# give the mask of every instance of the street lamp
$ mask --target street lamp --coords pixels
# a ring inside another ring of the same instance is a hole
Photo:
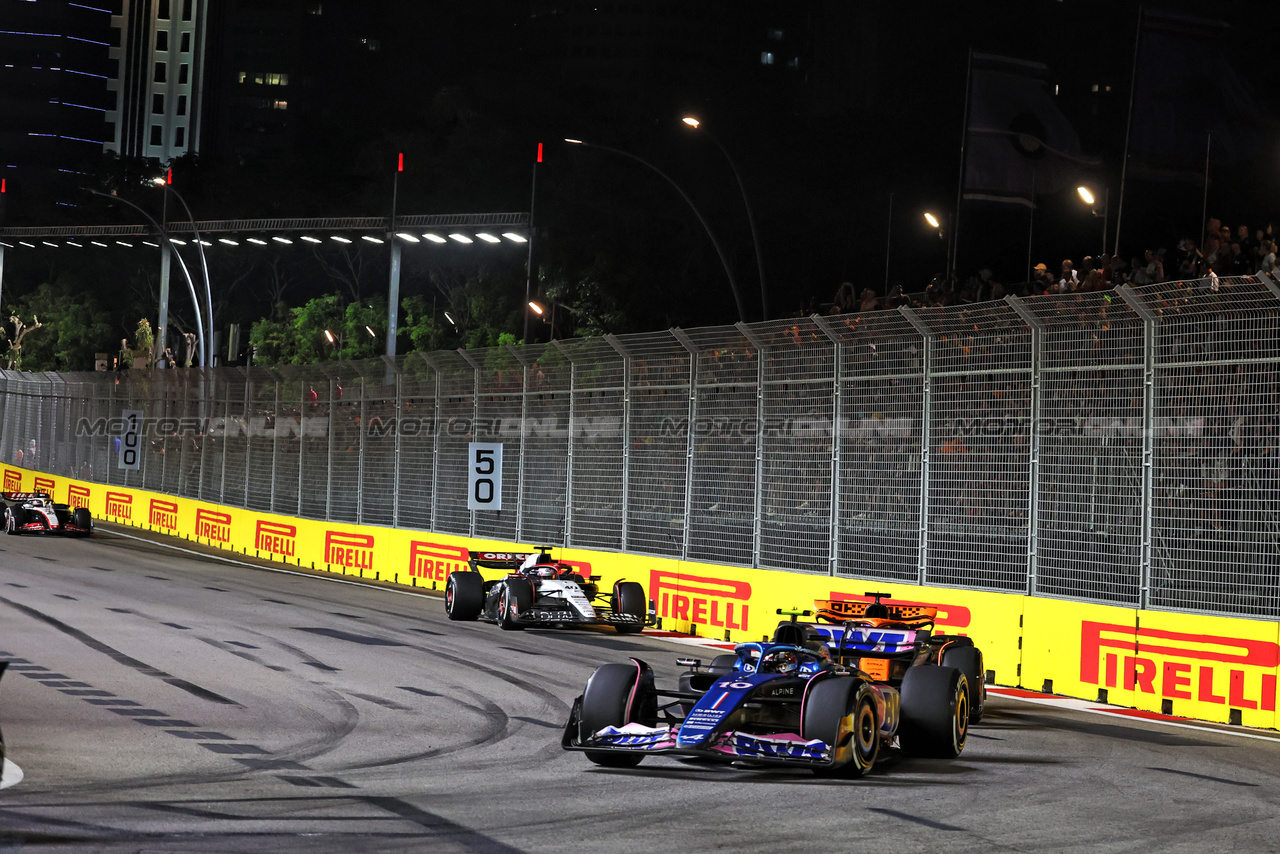
[[[201,359],[201,367],[207,366],[208,357],[203,322],[201,316],[201,309],[193,280],[185,263],[180,254],[175,251],[174,256],[178,259],[180,268],[187,282],[194,305],[198,339],[200,347]],[[161,225],[149,214],[139,206],[128,200],[112,194],[105,193],[89,188],[85,188],[88,193],[126,204],[138,211],[148,220],[165,242],[165,247],[171,247],[172,241],[167,230]]]
[[[555,316],[557,307],[562,307],[571,313],[576,313],[575,310],[568,306],[548,299],[551,305],[551,313],[548,321],[550,326],[550,340],[554,340],[555,328]],[[547,320],[545,315],[546,307],[537,301],[530,301],[527,306],[537,315]]]
[[[1082,185],[1076,188],[1081,200],[1092,207],[1092,215],[1096,217],[1101,215],[1103,219],[1102,242],[1102,254],[1107,255],[1107,242],[1109,207],[1109,187],[1104,187],[1104,197],[1100,215],[1096,202],[1096,197],[1088,187]]]
[[[737,182],[740,190],[746,211],[756,257],[761,292],[762,308],[762,318],[767,321],[769,317],[766,282],[764,272],[761,249],[752,207],[749,201],[743,180],[734,160],[718,138],[709,132],[702,128],[702,123],[696,117],[688,116],[681,119],[685,125],[694,129],[701,130],[719,147],[729,164]]]
[[[168,192],[172,192],[182,205],[190,222],[201,263],[206,293],[206,306],[210,341],[214,335],[214,323],[210,280],[207,262],[204,251],[204,242],[201,238],[192,213],[184,198],[172,187],[172,174],[170,170],[165,177],[158,177],[153,179],[154,184],[163,188]],[[204,361],[206,366],[211,365],[213,360],[207,352]]]
[[[593,143],[589,144],[579,139],[565,138],[566,143],[602,149],[636,161],[647,167],[661,176],[677,191],[693,211],[706,231],[723,265],[734,297],[741,321],[745,323],[747,319],[745,309],[734,274],[724,251],[706,219],[685,191],[668,175],[656,166],[636,155],[617,149]]]
[[[931,227],[937,230],[940,238],[942,237],[941,224],[937,217],[930,212],[925,211],[924,218]]]

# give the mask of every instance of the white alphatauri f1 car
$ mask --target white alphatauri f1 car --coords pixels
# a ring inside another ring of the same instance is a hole
[[[533,553],[511,553],[469,552],[470,571],[455,571],[449,575],[445,593],[446,612],[451,620],[460,621],[483,619],[511,631],[533,626],[560,627],[576,625],[611,625],[620,633],[636,633],[653,622],[653,612],[640,583],[620,580],[613,585],[612,592],[602,592],[597,584],[599,576],[582,577],[573,566],[555,561],[544,547]],[[480,568],[507,570],[501,578],[485,580]]]

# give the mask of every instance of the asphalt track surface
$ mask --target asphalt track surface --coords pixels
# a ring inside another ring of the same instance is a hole
[[[449,623],[440,598],[249,567],[103,530],[90,539],[0,538],[0,653],[14,662],[0,687],[0,719],[10,756],[26,777],[0,792],[0,851],[163,852],[513,852],[788,851],[1267,852],[1280,850],[1280,734],[1207,725],[1176,726],[994,696],[959,760],[888,758],[863,780],[827,781],[800,770],[747,770],[651,758],[634,770],[605,770],[558,746],[570,705],[595,666],[635,655],[653,664],[661,685],[671,683],[688,648],[657,637],[620,637],[607,630],[506,632],[486,623]]]

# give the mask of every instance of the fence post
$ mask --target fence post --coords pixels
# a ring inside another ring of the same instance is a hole
[[[832,392],[833,396],[832,419],[830,519],[828,574],[835,577],[838,571],[839,537],[841,514],[840,463],[842,456],[844,426],[843,398],[841,384],[841,369],[843,358],[843,341],[822,315],[812,314],[811,319],[833,344]]]
[[[691,523],[696,427],[698,408],[697,382],[698,350],[695,344],[684,331],[678,328],[671,328],[670,333],[690,353],[689,382],[689,426],[686,437],[686,474],[682,534],[681,559],[688,559],[691,528]]]
[[[620,544],[622,550],[626,552],[628,541],[630,478],[630,451],[632,446],[631,431],[631,372],[632,360],[631,355],[615,335],[607,334],[604,339],[623,359],[623,411],[622,415],[623,447],[621,499],[620,509],[621,513]]]
[[[481,365],[465,348],[458,348],[457,351],[461,356],[473,369],[473,407],[472,422],[473,436],[476,428],[479,424],[479,416],[481,381]],[[476,537],[477,517],[478,510],[469,510],[469,526],[468,533],[470,537]],[[468,458],[468,471],[471,463]]]
[[[329,424],[327,448],[325,487],[325,521],[332,521],[332,503],[333,481],[332,475],[335,446],[335,392],[337,385],[337,380],[333,378],[328,378],[328,410],[327,415]]]
[[[387,364],[389,373],[393,373],[395,401],[394,411],[397,428],[395,432],[393,450],[393,493],[392,528],[398,528],[400,517],[400,489],[402,442],[402,433],[400,426],[404,411],[403,388],[403,372],[393,359],[388,358],[384,355],[383,359]]]
[[[522,380],[521,401],[520,432],[518,445],[520,458],[517,470],[517,495],[515,536],[518,543],[524,541],[523,529],[524,513],[524,491],[526,468],[526,440],[528,432],[529,409],[528,405],[529,383],[529,365],[517,348],[512,345],[507,345],[514,358],[519,362],[522,368],[521,376]]]
[[[367,380],[363,372],[360,376],[359,423],[357,458],[357,512],[356,524],[364,524],[364,506],[366,493],[364,475],[365,467],[367,412]],[[399,246],[393,242],[393,246]]]
[[[1153,447],[1154,441],[1155,367],[1154,363],[1158,332],[1157,317],[1137,292],[1129,285],[1121,285],[1116,289],[1122,299],[1142,318],[1144,330],[1143,363],[1143,426],[1142,459],[1141,538],[1141,549],[1139,583],[1139,609],[1147,609],[1150,603],[1153,537]]]
[[[564,528],[562,534],[564,547],[572,546],[572,526],[574,491],[575,433],[575,420],[577,369],[577,364],[569,351],[560,339],[553,339],[551,343],[570,364],[569,406],[567,429],[568,433],[566,447],[566,482]]]
[[[300,430],[299,443],[298,478],[296,511],[298,516],[303,516],[303,506],[305,482],[306,430]],[[302,382],[299,386],[299,405],[300,419],[305,416],[308,411],[306,389],[310,387],[309,383]],[[277,400],[280,395],[280,378],[278,374],[276,378],[277,386]]]
[[[1041,415],[1041,368],[1043,361],[1043,324],[1017,295],[1009,294],[1004,299],[1031,329],[1031,428],[1029,440],[1028,529],[1027,554],[1027,580],[1026,593],[1033,596],[1038,590],[1039,491],[1040,433],[1039,427]]]
[[[763,441],[766,432],[763,428],[764,412],[765,344],[745,323],[740,321],[734,326],[757,350],[756,426],[754,471],[755,475],[752,544],[752,568],[760,568],[762,541],[763,487],[764,466]],[[686,526],[689,521],[686,517]]]
[[[928,575],[928,538],[930,519],[930,463],[932,391],[931,378],[933,367],[933,333],[913,309],[907,306],[900,306],[898,310],[922,337],[921,422],[920,504],[918,530],[918,560],[917,585],[924,585]]]

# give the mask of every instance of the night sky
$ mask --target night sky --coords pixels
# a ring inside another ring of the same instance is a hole
[[[1139,3],[1021,0],[1017,2],[839,3],[791,4],[803,29],[801,55],[825,66],[798,70],[799,85],[784,93],[760,93],[750,76],[728,81],[714,72],[657,80],[637,104],[552,76],[541,79],[529,113],[503,115],[515,159],[526,157],[535,141],[548,142],[541,203],[563,211],[579,186],[567,159],[582,156],[557,144],[562,136],[589,138],[645,157],[671,175],[705,211],[731,252],[745,291],[754,289],[754,258],[734,179],[713,147],[696,150],[676,121],[683,110],[697,111],[736,160],[756,215],[774,314],[809,309],[828,299],[842,280],[882,290],[887,279],[915,291],[946,269],[947,249],[922,219],[926,209],[954,217],[970,50],[1045,63],[1060,106],[1079,134],[1082,154],[1096,161],[1078,180],[1113,187],[1111,216],[1123,209],[1120,251],[1128,257],[1199,234],[1207,198],[1202,181],[1126,181],[1121,209],[1120,179],[1139,14]],[[1026,279],[1028,255],[1055,268],[1063,260],[1099,252],[1103,226],[1076,197],[1073,181],[1067,190],[1038,196],[1033,221],[1026,207],[963,203],[955,252],[955,272],[962,278],[986,267],[1007,283]],[[503,87],[538,54],[537,31],[519,18],[527,3],[478,3],[453,15],[432,15],[432,38],[420,55],[437,75],[469,85]],[[1275,68],[1268,51],[1280,30],[1275,4],[1162,2],[1145,6],[1200,16],[1218,36],[1203,49],[1221,51],[1265,112],[1275,114]],[[1280,162],[1264,149],[1229,162],[1221,148],[1211,170],[1207,216],[1261,228],[1270,222],[1280,183]],[[629,182],[656,184],[654,192],[617,201],[681,207],[659,178],[615,161],[610,167]],[[697,3],[714,14],[764,24],[783,3]],[[833,77],[844,102],[815,111],[811,103],[813,85],[829,93]],[[524,200],[519,186],[510,201]]]

